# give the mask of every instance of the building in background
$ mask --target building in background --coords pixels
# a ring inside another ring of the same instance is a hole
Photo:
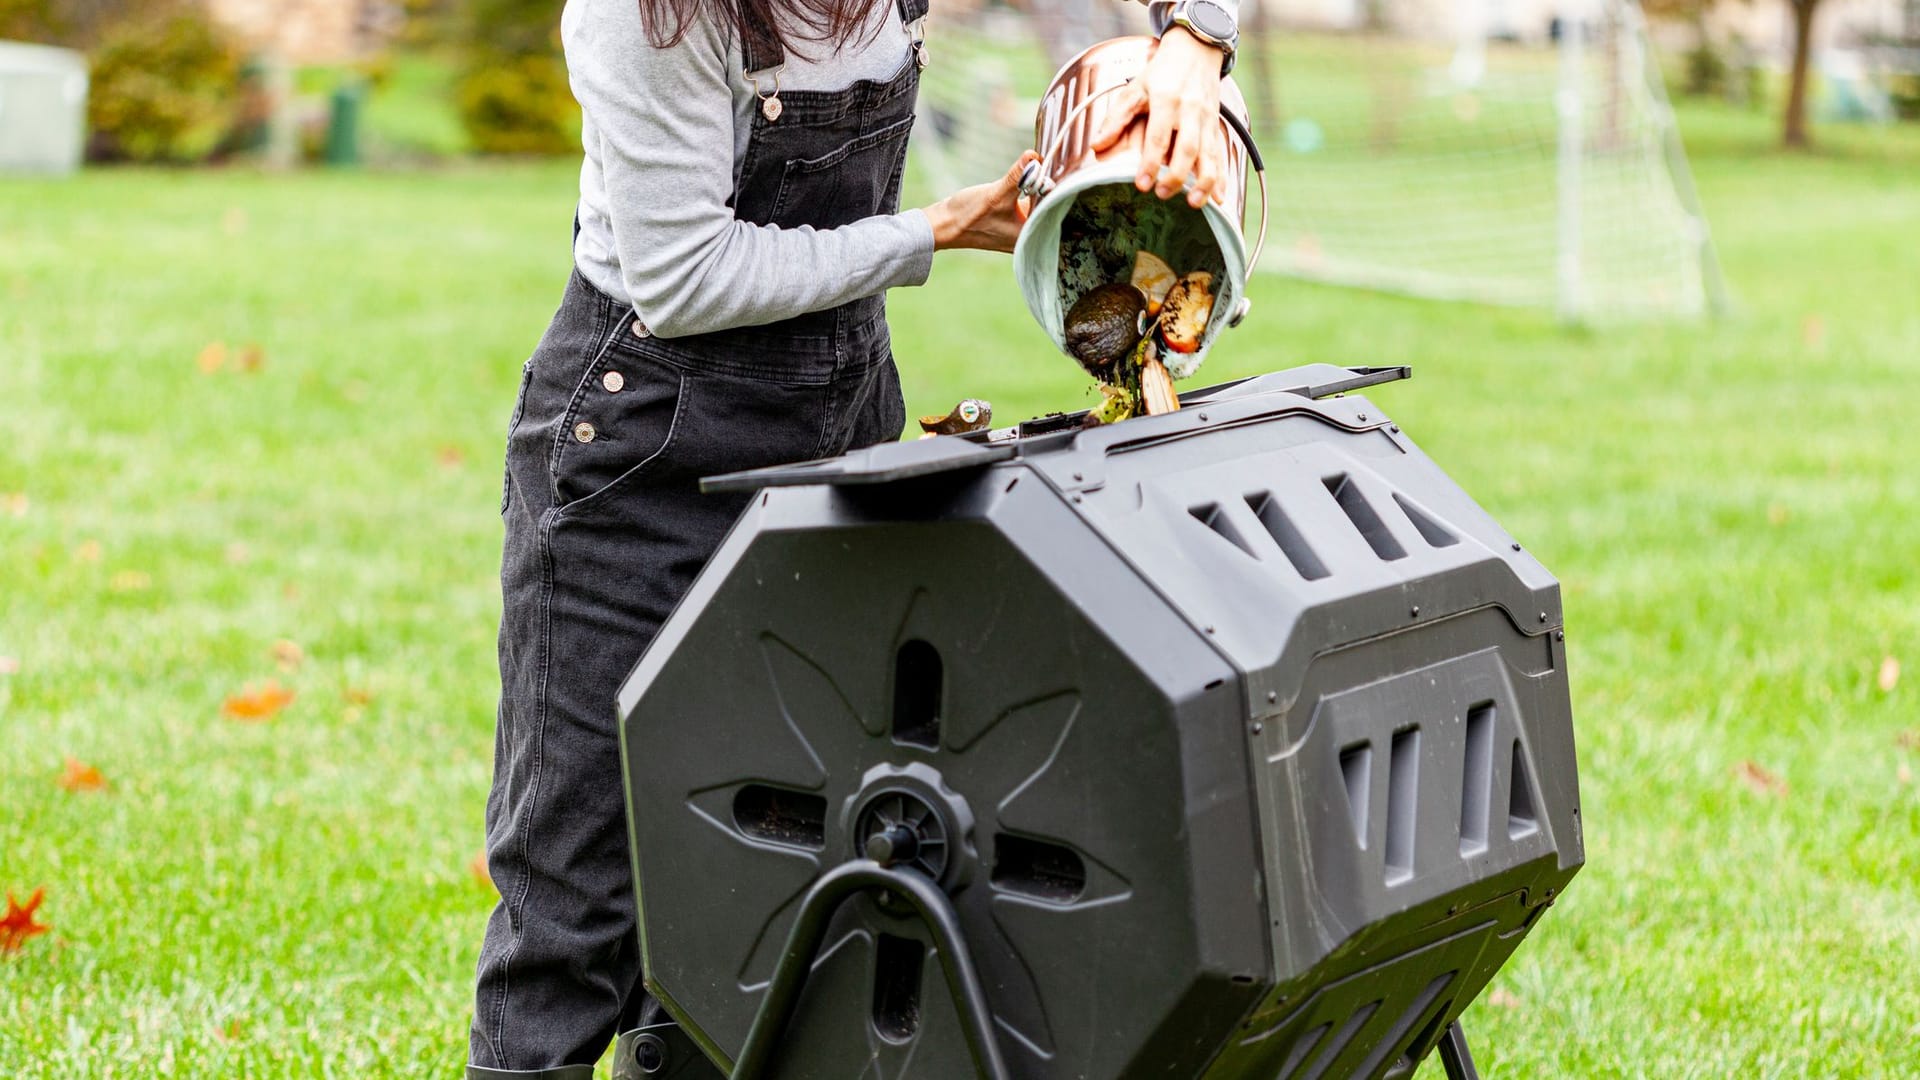
[[[254,48],[275,52],[296,63],[329,63],[356,59],[380,48],[396,33],[400,22],[399,5],[389,0],[205,0],[211,12]]]

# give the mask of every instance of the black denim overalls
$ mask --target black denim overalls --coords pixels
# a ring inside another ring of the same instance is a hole
[[[776,323],[668,340],[651,337],[629,304],[598,292],[576,273],[525,372],[507,443],[499,662],[503,686],[497,721],[495,775],[487,806],[487,862],[500,895],[480,955],[470,1056],[473,1076],[525,1075],[585,1079],[615,1034],[653,1017],[641,975],[615,718],[616,689],[747,502],[744,496],[700,495],[699,477],[831,455],[898,438],[906,419],[880,295]],[[831,228],[896,209],[922,54],[914,47],[897,75],[835,92],[779,92],[779,106],[757,109],[733,202],[737,218],[757,223]],[[782,55],[747,58],[766,94]],[[917,33],[928,0],[899,0],[904,24]]]

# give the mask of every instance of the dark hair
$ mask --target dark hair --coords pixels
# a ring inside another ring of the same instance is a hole
[[[849,45],[866,24],[875,4],[893,0],[638,0],[648,39],[655,47],[664,48],[680,43],[695,19],[704,14],[731,28],[744,49],[764,53],[794,50],[795,38],[812,43],[829,43],[837,47]],[[795,35],[783,30],[775,14],[783,15],[805,28]]]

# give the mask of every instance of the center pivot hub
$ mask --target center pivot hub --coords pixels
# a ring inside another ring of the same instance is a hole
[[[855,857],[864,857],[889,868],[905,867],[915,869],[937,883],[952,889],[966,879],[971,858],[969,845],[972,817],[964,799],[946,787],[937,771],[922,763],[903,766],[877,766],[867,773],[860,791],[851,802],[853,809],[849,833]]]

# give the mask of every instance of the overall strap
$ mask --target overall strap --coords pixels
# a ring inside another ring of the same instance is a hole
[[[777,44],[760,45],[750,39],[743,42],[743,58],[744,68],[747,73],[757,73],[781,67],[787,59],[784,50]],[[896,0],[902,23],[917,42],[922,35],[922,29],[916,25],[927,18],[930,8],[930,0]]]

